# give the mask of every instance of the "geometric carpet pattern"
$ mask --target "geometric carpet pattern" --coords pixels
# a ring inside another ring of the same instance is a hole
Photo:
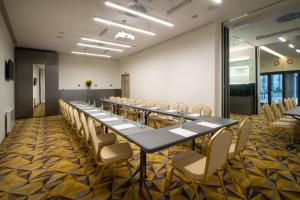
[[[107,169],[98,187],[93,187],[98,180],[95,165],[86,163],[86,149],[82,146],[74,135],[64,128],[59,115],[54,117],[34,118],[17,121],[14,129],[0,146],[0,199],[111,199],[148,199],[139,195],[139,185],[137,181],[138,176],[131,179],[127,168],[122,166]],[[238,158],[231,162],[231,168],[237,184],[233,184],[229,174],[225,171],[223,178],[226,189],[230,199],[250,199],[254,200],[263,199],[299,199],[300,195],[300,145],[290,145],[290,139],[287,133],[281,133],[276,136],[270,135],[267,129],[262,116],[253,116],[254,124],[244,155],[249,177],[247,177]],[[147,179],[146,183],[153,199],[167,199],[164,195],[167,178],[170,171],[170,159],[175,155],[190,148],[186,144],[172,147],[166,150],[156,153],[147,155]],[[216,175],[212,175],[198,190],[201,199],[224,199],[222,191]],[[194,199],[193,189],[188,185],[174,178],[171,185],[170,198],[182,200]],[[132,171],[138,170],[139,162],[139,148],[132,144],[134,156],[130,162],[132,166]],[[241,115],[232,117],[242,119]],[[236,130],[237,126],[231,128]]]
[[[37,105],[33,108],[33,117],[41,117],[45,116],[45,103],[41,103]]]

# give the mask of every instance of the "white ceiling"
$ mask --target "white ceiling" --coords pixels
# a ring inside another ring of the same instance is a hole
[[[158,34],[155,36],[148,36],[135,32],[136,38],[135,42],[129,43],[135,47],[126,50],[122,53],[106,52],[106,54],[113,55],[114,58],[118,58],[135,53],[141,50],[154,45],[202,25],[213,21],[217,21],[221,22],[244,14],[279,1],[277,0],[223,0],[223,2],[216,10],[210,11],[207,8],[213,4],[213,0],[195,0],[168,16],[165,12],[183,0],[140,0],[145,6],[150,14],[167,20],[176,25],[172,28],[166,27],[143,19],[130,17],[115,10],[109,8],[104,5],[104,0],[4,0],[4,1],[17,41],[17,46],[58,51],[61,53],[69,53],[72,51],[84,51],[94,53],[103,53],[102,50],[85,49],[76,45],[80,41],[80,37],[89,37],[117,42],[114,38],[115,34],[122,29],[100,25],[93,20],[93,17],[97,16],[117,21],[127,20],[127,24],[150,30]],[[109,29],[102,37],[99,37],[99,33],[106,27]],[[114,0],[124,5],[128,3],[128,0]],[[194,19],[190,17],[194,15],[199,15]],[[288,0],[284,2],[285,5],[288,1],[294,2],[294,0]]]
[[[230,32],[231,36],[239,38],[247,42],[256,46],[265,46],[287,57],[294,58],[300,56],[300,54],[296,52],[296,49],[300,49],[300,18],[292,21],[281,23],[277,22],[278,17],[288,13],[300,13],[300,4],[299,0],[295,1],[290,0],[290,4],[286,4],[286,6],[279,9],[274,10],[263,16],[255,16],[246,20],[235,27],[234,22],[229,26],[231,27]],[[271,55],[269,53],[262,52],[261,56],[264,58],[279,58]],[[283,37],[288,40],[284,43],[279,41],[278,37]],[[287,44],[291,44],[296,45],[294,49],[290,48]]]

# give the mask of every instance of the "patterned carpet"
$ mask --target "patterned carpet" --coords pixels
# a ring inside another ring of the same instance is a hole
[[[147,199],[139,196],[139,186],[137,182],[137,177],[130,181],[128,170],[124,167],[107,169],[98,189],[93,187],[97,176],[94,176],[95,168],[91,165],[86,164],[86,149],[80,146],[75,137],[69,136],[61,123],[61,117],[56,117],[38,118],[17,121],[15,129],[3,142],[0,146],[0,199],[115,199]],[[233,174],[239,184],[233,185],[228,173],[225,173],[223,178],[230,199],[300,199],[300,146],[286,148],[290,141],[286,133],[279,136],[270,136],[260,116],[254,116],[255,124],[245,152],[246,162],[250,177],[246,176],[239,161],[232,162]],[[167,199],[163,194],[165,190],[166,176],[170,169],[169,162],[170,158],[176,154],[189,148],[181,145],[169,149],[159,153],[148,155],[147,184],[153,199]],[[205,185],[199,188],[200,199],[223,199],[222,191],[216,176],[212,176],[207,181]],[[171,199],[194,199],[192,188],[175,178],[171,188]],[[139,150],[136,146],[132,145],[135,154],[131,163],[134,171],[139,165]],[[84,170],[89,165],[86,176]],[[232,117],[241,118],[236,116]]]
[[[33,108],[33,117],[41,117],[45,116],[45,103],[40,103],[42,104],[39,104]]]

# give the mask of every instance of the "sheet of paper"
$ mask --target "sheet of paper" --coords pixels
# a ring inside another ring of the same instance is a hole
[[[192,131],[181,128],[175,128],[177,129],[168,130],[171,132],[178,135],[185,137],[189,137],[197,134],[197,133]]]
[[[136,105],[136,107],[144,107],[144,105]]]
[[[131,124],[123,124],[114,126],[112,127],[118,130],[123,130],[136,127],[135,125]]]
[[[178,112],[178,110],[168,110],[165,112],[171,112],[169,113],[174,112]]]
[[[114,117],[110,118],[101,119],[101,121],[106,122],[115,121],[120,120],[118,118]]]
[[[196,117],[200,117],[200,114],[196,113],[192,113],[194,114],[190,114],[187,116]]]
[[[204,121],[197,123],[199,125],[208,127],[213,128],[217,128],[221,126],[222,125],[218,124],[207,122]]]
[[[157,107],[151,107],[148,109],[156,110],[159,108]]]
[[[95,113],[97,114],[92,114],[92,116],[104,116],[108,114],[105,113]]]
[[[98,109],[95,109],[91,110],[86,110],[89,112],[96,112],[101,110]]]

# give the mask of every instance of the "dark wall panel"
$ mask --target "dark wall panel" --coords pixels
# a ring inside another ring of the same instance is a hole
[[[92,90],[87,89],[83,90],[61,90],[59,91],[60,95],[60,99],[61,98],[67,101],[75,100],[79,100],[82,98],[88,98],[92,101],[95,99],[100,99],[98,98],[113,96],[121,96],[121,89],[102,89]]]

